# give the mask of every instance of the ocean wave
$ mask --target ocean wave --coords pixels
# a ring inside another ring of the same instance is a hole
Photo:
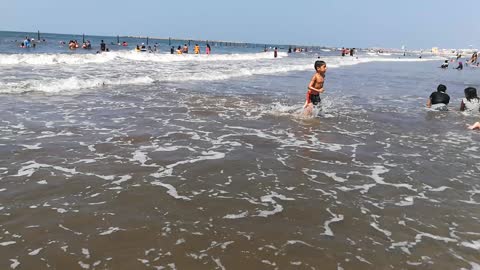
[[[91,89],[114,85],[146,85],[158,82],[197,81],[217,81],[243,77],[263,75],[277,75],[300,71],[313,71],[313,63],[315,59],[304,57],[299,58],[291,57],[284,57],[288,54],[280,54],[285,59],[274,59],[271,53],[238,54],[222,55],[167,55],[130,52],[117,52],[108,54],[90,55],[37,55],[30,60],[24,55],[16,55],[18,61],[30,61],[37,63],[51,63],[60,61],[75,63],[75,68],[65,67],[48,67],[28,76],[19,75],[10,76],[8,80],[0,80],[0,93],[21,93],[35,91],[50,93],[65,93],[81,89]],[[396,62],[429,61],[433,59],[404,59],[369,57],[362,57],[358,58],[330,56],[322,59],[326,61],[329,68],[335,68],[363,63],[379,61]],[[202,61],[190,67],[186,70],[185,64],[194,61]],[[115,59],[123,59],[123,63],[110,62]],[[233,66],[229,61],[240,61]],[[163,61],[171,63],[166,66]],[[84,63],[83,67],[78,63]]]
[[[79,65],[93,63],[103,63],[111,61],[115,59],[115,55],[111,54],[0,54],[0,65],[30,65],[34,66],[41,65],[56,65],[60,64]]]
[[[67,64],[68,65],[81,65],[95,63],[105,63],[113,61],[131,61],[154,62],[162,62],[166,63],[170,62],[197,61],[250,61],[266,59],[273,59],[273,53],[269,52],[238,54],[213,54],[209,55],[203,54],[198,55],[192,54],[186,54],[178,55],[174,54],[127,51],[114,52],[91,54],[0,54],[0,65],[27,65],[34,66]],[[278,52],[278,58],[288,57],[288,54],[284,52]]]
[[[80,76],[74,76],[59,79],[55,78],[43,79],[29,79],[16,82],[2,83],[0,80],[0,93],[21,93],[35,91],[50,93],[58,93],[76,90],[102,87],[116,85],[144,85],[151,84],[155,82],[174,82],[187,80],[190,81],[217,81],[249,76],[277,74],[311,69],[311,65],[304,65],[300,64],[298,65],[244,68],[225,70],[219,69],[207,72],[198,72],[194,74],[182,72],[163,72],[162,70],[146,75],[142,75],[138,73],[128,73],[119,78],[111,77],[95,77],[86,75]]]
[[[183,54],[179,55],[173,54],[151,53],[128,51],[130,52],[116,52],[118,58],[130,60],[140,61],[163,62],[173,62],[196,61],[202,62],[215,61],[247,61],[269,59],[273,59],[273,53],[271,52],[252,53],[244,54],[209,54],[211,55],[201,54],[198,55],[194,54]],[[278,52],[278,58],[288,57],[288,54],[284,52]]]
[[[0,93],[22,93],[35,91],[49,93],[63,93],[75,90],[94,88],[104,87],[108,85],[135,85],[150,84],[156,81],[147,75],[142,77],[132,77],[130,78],[126,77],[115,79],[112,78],[108,79],[100,78],[88,79],[77,77],[73,77],[62,79],[36,80],[30,80],[12,83],[4,83],[0,82]]]

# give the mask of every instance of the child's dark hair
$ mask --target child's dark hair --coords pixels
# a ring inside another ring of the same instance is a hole
[[[316,71],[318,69],[316,68],[326,65],[326,62],[321,60],[319,60],[315,62],[314,67]]]
[[[448,88],[444,85],[442,84],[439,84],[437,88],[437,91],[440,92],[445,92],[447,89]]]
[[[476,88],[472,87],[467,87],[464,91],[466,99],[469,101],[471,101],[471,99],[478,99]]]

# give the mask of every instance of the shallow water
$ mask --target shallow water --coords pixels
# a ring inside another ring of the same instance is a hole
[[[302,118],[301,112],[307,84],[312,74],[315,55],[287,56],[274,60],[257,53],[247,53],[240,56],[222,55],[206,59],[168,60],[169,54],[142,59],[129,59],[130,52],[119,52],[109,61],[90,63],[83,56],[82,63],[72,64],[72,56],[65,56],[66,63],[2,64],[0,144],[0,269],[388,269],[480,269],[480,219],[479,149],[480,133],[467,130],[465,125],[479,120],[477,115],[464,115],[457,110],[465,85],[479,86],[476,70],[437,70],[438,61],[399,60],[360,56],[359,60],[329,56],[322,118]],[[422,107],[438,83],[445,83],[452,98],[451,112],[429,112]],[[134,80],[147,77],[152,79],[139,82]]]

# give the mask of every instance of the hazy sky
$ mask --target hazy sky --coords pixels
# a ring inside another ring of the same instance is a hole
[[[467,48],[471,45],[480,49],[480,14],[480,1],[476,0],[362,0],[295,0],[289,1],[255,0],[179,0],[175,1],[153,0],[134,1],[92,0],[69,1],[65,0],[0,0],[0,30],[43,32],[101,35],[140,35],[145,36],[237,41],[264,43],[293,44],[357,47],[381,47],[400,48],[403,44],[410,48],[430,48],[434,46],[445,48]]]

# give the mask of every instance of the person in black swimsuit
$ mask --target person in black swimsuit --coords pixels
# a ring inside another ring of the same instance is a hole
[[[105,50],[106,52],[106,45],[103,40],[101,40],[100,49],[100,51],[104,52]]]
[[[426,107],[431,108],[438,110],[444,111],[448,110],[447,106],[450,100],[450,99],[449,95],[445,93],[447,89],[446,85],[441,84],[437,86],[437,91],[432,93],[427,101]]]

